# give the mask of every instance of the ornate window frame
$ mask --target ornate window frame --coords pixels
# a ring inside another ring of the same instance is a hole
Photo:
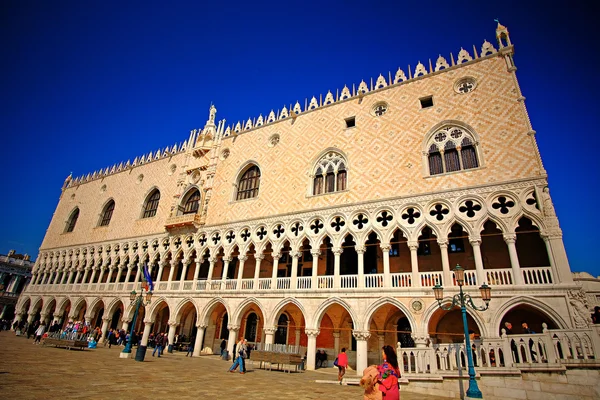
[[[464,172],[477,170],[485,167],[483,156],[480,146],[479,136],[473,128],[464,122],[455,120],[446,120],[437,124],[425,135],[422,147],[422,174],[424,178],[429,178]],[[478,166],[465,169],[463,164],[464,160],[461,152],[463,142],[466,138],[470,141],[469,145],[473,147]],[[440,161],[442,164],[440,173],[431,174],[429,159],[431,149],[434,144],[438,148],[440,155]],[[445,165],[446,161],[444,155],[444,150],[447,146],[451,151],[456,151],[458,155],[459,168],[448,171]],[[450,130],[457,127],[462,133],[460,137],[452,137]],[[439,133],[448,135],[442,139],[440,137],[436,138]]]
[[[312,166],[309,175],[309,183],[307,192],[309,197],[328,195],[345,192],[349,190],[349,182],[350,184],[349,174],[350,168],[348,162],[348,157],[340,150],[336,148],[327,148],[313,159]],[[344,189],[338,189],[338,174],[340,166],[343,166],[345,174]],[[317,178],[320,170],[322,179],[322,191],[316,193]],[[328,182],[327,177],[329,173],[333,173],[333,190],[327,191]]]
[[[77,222],[81,212],[79,207],[75,207],[70,213],[65,225],[65,229],[64,229],[63,233],[72,233],[74,230],[77,224]]]
[[[140,219],[146,219],[155,217],[158,212],[159,206],[160,206],[161,194],[160,190],[156,187],[152,187],[146,195],[142,207],[141,212]],[[156,201],[156,208],[152,210],[147,210],[147,208],[152,196],[154,196],[157,192],[159,196],[157,200],[151,200]],[[154,215],[146,215],[147,212],[151,212],[154,211]]]
[[[238,202],[249,201],[257,199],[260,197],[261,193],[262,177],[263,179],[262,169],[258,162],[252,160],[248,160],[238,169],[235,175],[235,179],[232,184],[233,187],[231,201],[229,202]],[[256,195],[242,199],[238,199],[238,192],[240,181],[249,170],[255,167],[258,171],[258,175],[257,179],[258,183],[254,189],[251,190],[256,190]]]
[[[114,198],[110,197],[104,204],[101,209],[98,220],[97,227],[108,227],[112,219],[116,205]],[[108,209],[112,204],[112,209],[108,211]],[[107,218],[106,215],[109,211],[110,214]]]
[[[185,191],[183,195],[181,196],[181,200],[177,207],[176,215],[178,216],[190,214],[197,214],[202,208],[202,202],[203,198],[201,189],[195,185],[190,185]],[[186,205],[191,196],[195,193],[196,190],[199,195],[198,204],[198,208],[194,213],[190,212],[186,213],[185,210]]]

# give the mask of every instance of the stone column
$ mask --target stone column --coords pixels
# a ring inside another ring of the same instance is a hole
[[[273,265],[271,283],[271,288],[272,290],[277,289],[277,279],[278,267],[279,259],[282,255],[279,253],[272,253],[273,261]]]
[[[270,351],[274,342],[274,335],[276,331],[276,328],[272,327],[270,328],[264,328],[263,330],[265,334],[265,350]]]
[[[516,285],[523,285],[523,280],[522,271],[521,271],[517,253],[515,244],[516,242],[516,234],[504,234],[503,237],[506,243],[508,248],[511,266],[513,278],[513,283]]]
[[[207,278],[207,282],[211,282],[214,271],[214,267],[217,260],[217,258],[215,257],[209,257],[209,269]],[[210,287],[211,286],[207,285],[207,289],[210,289]]]
[[[318,329],[306,329],[307,339],[307,355],[306,353],[307,360],[307,367],[306,365],[307,370],[315,370],[316,352],[316,339],[320,332]]]
[[[356,245],[358,246],[355,246],[355,251],[357,252],[358,260],[358,288],[364,288],[365,286],[364,264],[364,254],[366,250],[365,246],[364,245],[360,246]]]
[[[132,270],[132,266],[128,266],[126,276],[124,282],[127,283],[129,282]],[[120,274],[119,275],[120,277]]]
[[[411,256],[412,280],[412,287],[422,287],[419,274],[418,259],[417,251],[419,247],[418,241],[408,241],[407,244],[410,250]]]
[[[197,286],[197,283],[201,266],[201,261],[197,261],[200,259],[198,258],[196,258],[195,264],[195,268],[193,280],[193,290],[196,290]]]
[[[295,346],[299,346],[301,335],[301,329],[295,329]]]
[[[81,282],[82,283],[87,283],[87,277],[89,273],[89,268],[85,268],[84,270],[84,274],[82,279]]]
[[[196,356],[200,356],[202,349],[203,348],[201,348],[205,332],[207,325],[203,324],[199,324],[201,325],[197,325],[197,330],[196,339],[194,345],[194,350],[193,355]]]
[[[168,352],[171,353],[173,352],[174,336],[175,338],[176,329],[179,324],[177,322],[173,321],[169,321],[168,326],[169,324],[168,337]]]
[[[238,257],[239,262],[239,266],[237,280],[236,289],[241,291],[242,287],[242,281],[245,263],[248,258],[245,254],[244,256],[242,256]]]
[[[61,271],[57,271],[57,272],[52,283],[53,284],[57,284],[60,276],[62,276],[62,272]]]
[[[123,329],[127,334],[128,332],[130,320],[124,319],[122,319],[122,324],[121,329]]]
[[[552,266],[553,261],[557,275],[553,277],[553,283],[573,283],[572,275],[561,235],[556,234],[554,235],[548,235],[547,238],[542,237],[547,243],[548,254],[551,265]]]
[[[75,277],[75,281],[73,282],[78,283],[80,282],[80,280],[82,269],[81,267],[78,267],[76,271],[77,272]]]
[[[229,336],[227,344],[227,349],[232,359],[235,359],[235,355],[233,354],[234,348],[234,346],[237,341],[237,334],[241,326],[237,325],[230,325],[228,326],[229,332]]]
[[[103,264],[103,266],[101,266],[99,271],[98,278],[98,284],[102,284],[101,280],[104,272],[106,268]]]
[[[105,283],[111,283],[112,276],[114,268],[115,267],[111,265],[109,266],[108,267],[108,275],[106,279]]]
[[[71,270],[69,273],[66,284],[70,284],[72,279],[75,272],[75,270]]]
[[[318,262],[320,254],[320,250],[311,250],[311,254],[313,258],[312,265],[312,269],[311,274],[312,272],[311,281],[311,289],[314,290],[318,288]],[[313,369],[314,367],[314,361],[313,363]]]
[[[445,239],[438,239],[438,244],[440,248],[441,252],[442,263],[443,273],[443,282],[440,284],[443,286],[454,286],[453,283],[452,274],[450,270],[448,251],[448,246],[449,242]]]
[[[334,255],[334,283],[333,287],[336,288],[341,288],[340,262],[341,255],[343,251],[344,250],[340,247],[333,247],[332,251]]]
[[[183,285],[183,283],[186,279],[187,272],[188,266],[191,261],[191,260],[188,259],[183,261],[183,268],[180,281],[181,283],[182,281],[181,285]],[[180,291],[182,288],[182,286],[180,286]]]
[[[255,260],[255,265],[254,276],[253,289],[256,290],[259,288],[259,282],[260,270],[261,262],[264,258],[264,256],[261,252],[261,254],[256,254],[256,252],[254,256]]]
[[[134,279],[134,287],[138,285],[137,284],[140,280],[142,272],[143,265],[140,262],[137,263],[137,268],[136,275]],[[151,265],[150,264],[148,271],[149,275],[151,274],[153,266]]]
[[[40,324],[45,324],[48,329],[49,327],[47,321],[48,314],[42,313],[40,315]]]
[[[221,283],[221,290],[225,290],[226,288],[226,283],[229,265],[230,261],[231,263],[231,258],[227,257],[222,258],[223,264],[223,269]]]
[[[340,353],[340,331],[333,331],[334,343],[334,351],[335,355],[336,355]]]
[[[153,323],[154,322],[149,322],[145,321],[145,324],[141,342],[140,345],[143,346],[147,346]]]
[[[174,272],[178,264],[177,260],[172,260],[170,264],[170,269],[168,279],[168,286],[167,290],[169,290],[171,285],[169,284],[172,282],[174,274]]]
[[[390,269],[389,252],[392,246],[388,243],[381,243],[380,246],[383,256],[383,267],[384,283],[384,287],[388,287],[387,288],[391,287],[391,274]]]
[[[117,274],[115,278],[115,283],[119,283],[120,281],[121,275],[123,271],[124,265],[120,264],[118,267],[117,272]]]
[[[487,281],[486,276],[484,269],[480,246],[481,242],[481,238],[476,237],[474,238],[470,238],[470,242],[472,246],[475,260],[476,271],[477,281],[477,285],[481,285]]]
[[[368,340],[370,337],[370,331],[362,331],[354,330],[353,335],[356,340],[357,349],[356,354],[356,370],[357,376],[362,376],[364,369],[366,369],[368,365]]]
[[[28,315],[27,319],[27,323],[30,324],[32,323],[36,313],[34,312],[27,314]]]
[[[102,338],[105,339],[107,334],[109,324],[112,318],[104,317],[102,319],[102,325],[101,330],[102,334]]]
[[[291,252],[292,260],[292,269],[291,273],[290,286],[291,290],[296,290],[297,288],[297,281],[298,263],[299,257],[303,254],[300,252],[293,252],[292,254]]]
[[[164,268],[165,263],[161,261],[159,264],[159,268],[156,281],[157,285],[160,281],[161,283],[161,280]]]

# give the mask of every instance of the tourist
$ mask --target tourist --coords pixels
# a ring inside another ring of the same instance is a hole
[[[41,322],[39,326],[35,332],[35,339],[33,343],[35,344],[39,344],[43,334],[44,334],[46,327],[44,322]]]
[[[518,362],[519,359],[517,346],[514,340],[509,338],[510,342],[511,350],[513,354],[513,356],[514,362]],[[507,335],[511,335],[513,334],[512,329],[512,324],[508,321],[504,323],[505,329],[505,331]]]
[[[336,359],[337,363],[333,364],[338,367],[338,380],[340,385],[342,384],[342,380],[348,365],[348,358],[346,354],[346,348],[342,348]]]
[[[155,340],[156,344],[153,351],[152,356],[155,356],[155,353],[158,352],[158,356],[156,357],[160,358],[162,353],[163,353],[163,348],[165,344],[165,338],[166,340],[165,334],[161,332],[156,338]]]
[[[229,372],[234,373],[237,368],[239,364],[241,374],[245,374],[245,369],[244,360],[247,356],[246,347],[246,340],[242,338],[236,345],[236,349],[237,351],[235,361],[231,367],[230,366]]]
[[[187,348],[186,358],[189,355],[191,357],[193,356],[195,337],[196,336],[192,336],[190,339],[190,342]]]
[[[382,393],[383,400],[399,400],[399,394],[398,381],[401,375],[398,366],[397,356],[392,346],[388,345],[382,346],[382,353],[383,363],[377,367],[379,373],[378,376],[379,389]]]
[[[220,355],[222,359],[223,358],[225,351],[227,343],[226,345],[226,339],[222,339],[220,346],[221,351]]]
[[[37,320],[35,323],[30,323],[27,329],[27,339],[30,339],[31,336],[33,336],[35,331],[36,331],[38,324]]]
[[[529,339],[529,344],[530,352],[532,359],[533,362],[537,362],[537,353],[535,350],[535,344],[532,338]],[[535,332],[528,327],[528,323],[526,321],[522,321],[521,325],[524,333],[527,334],[534,334],[537,332]]]

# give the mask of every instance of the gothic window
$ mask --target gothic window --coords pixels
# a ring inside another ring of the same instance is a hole
[[[462,140],[461,149],[463,168],[466,169],[476,168],[479,167],[476,153],[475,148],[470,138],[466,137]]]
[[[429,140],[427,153],[429,170],[429,175],[436,175],[480,167],[480,163],[478,159],[477,144],[471,133],[462,128],[454,126],[446,126],[434,133]]]
[[[194,189],[192,193],[190,194],[189,195],[184,205],[183,209],[182,214],[193,214],[197,212],[199,208],[200,197],[200,193],[198,189]]]
[[[143,218],[155,217],[157,211],[160,199],[160,191],[157,189],[155,189],[147,200],[144,209]]]
[[[313,194],[316,195],[346,190],[347,188],[347,175],[346,162],[342,155],[336,152],[329,152],[316,163],[313,184]]]
[[[261,174],[259,168],[255,165],[246,170],[240,179],[237,187],[237,191],[236,200],[241,200],[245,199],[254,198],[258,196],[260,181]]]
[[[65,231],[66,233],[73,232],[74,229],[76,225],[79,214],[79,208],[76,208],[71,214],[71,215],[67,223],[67,225]]]
[[[111,199],[108,204],[104,207],[104,209],[102,213],[100,224],[99,226],[108,226],[111,220],[115,205],[115,202]]]

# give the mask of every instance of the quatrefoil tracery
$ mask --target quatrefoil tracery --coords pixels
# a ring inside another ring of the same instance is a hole
[[[257,230],[256,234],[259,238],[259,240],[263,240],[263,239],[267,234],[267,232],[264,226],[262,226]]]
[[[240,236],[244,242],[246,242],[250,236],[249,230],[247,229],[245,229],[241,234]]]
[[[472,218],[476,215],[476,213],[482,209],[481,205],[471,200],[467,200],[464,204],[463,206],[459,207],[459,211],[462,213],[467,215],[467,217]]]
[[[296,222],[292,227],[291,231],[292,231],[297,238],[301,231],[303,231],[303,227],[301,223],[300,222]]]
[[[383,227],[387,227],[389,224],[393,219],[393,215],[389,212],[385,210],[383,210],[376,219],[376,221],[380,223]]]
[[[339,232],[345,224],[345,221],[340,217],[336,217],[331,223],[331,227],[337,232]]]
[[[285,230],[281,224],[280,224],[273,230],[273,234],[278,238],[282,237],[281,236],[285,231]]]
[[[416,209],[412,207],[411,207],[406,210],[406,212],[402,214],[402,219],[406,220],[411,225],[421,216],[420,212]]]
[[[218,232],[213,235],[212,240],[215,245],[221,240],[221,238]]]
[[[205,236],[204,234],[200,236],[199,241],[200,245],[203,246],[206,244],[207,240],[206,234]]]
[[[310,228],[315,234],[318,234],[321,229],[323,229],[324,226],[320,219],[315,219],[311,225]]]
[[[233,231],[229,231],[227,235],[226,234],[226,238],[230,244],[232,243],[235,238],[235,233]]]
[[[496,201],[492,204],[492,208],[493,208],[500,211],[500,213],[504,214],[508,214],[510,212],[510,208],[514,207],[515,206],[515,202],[511,200],[511,199],[504,196],[499,196]]]
[[[356,218],[353,220],[353,224],[360,230],[367,224],[369,220],[368,219],[365,215],[361,213],[362,214],[358,214]]]
[[[442,221],[445,217],[445,215],[449,214],[449,209],[442,204],[439,203],[434,206],[432,210],[430,210],[430,214],[431,216],[436,218],[438,221]]]

